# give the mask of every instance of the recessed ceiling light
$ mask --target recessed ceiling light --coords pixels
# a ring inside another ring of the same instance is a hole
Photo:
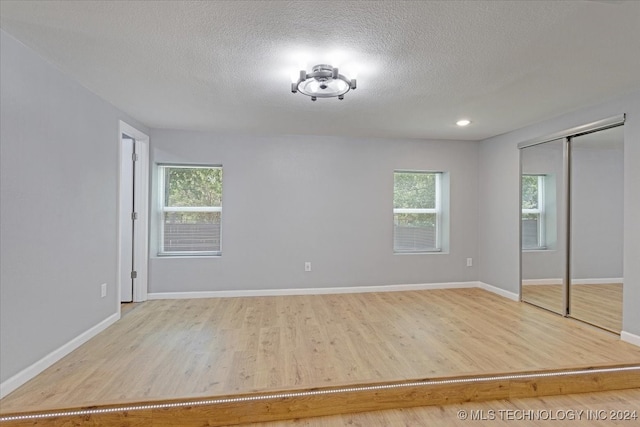
[[[458,121],[457,120],[456,124],[461,127],[463,127],[468,125],[472,122],[471,121],[466,119],[463,119]]]

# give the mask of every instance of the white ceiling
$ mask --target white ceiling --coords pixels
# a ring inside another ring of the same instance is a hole
[[[493,136],[640,88],[640,1],[630,1],[194,1],[0,1],[0,26],[91,90],[149,127],[210,130],[266,134],[300,134],[478,140]],[[343,101],[325,98],[312,103],[308,97],[290,92],[291,77],[301,68],[327,62],[340,68],[342,73],[357,73],[358,89],[348,93]],[[468,118],[474,122],[465,129],[454,125],[459,118]]]

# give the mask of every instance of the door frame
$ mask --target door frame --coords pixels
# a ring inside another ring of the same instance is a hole
[[[136,153],[134,190],[136,195],[137,226],[134,230],[134,239],[135,243],[134,254],[136,265],[137,276],[133,283],[133,302],[147,301],[148,289],[148,266],[149,260],[148,253],[149,217],[148,213],[149,201],[149,136],[123,121],[119,120],[118,145],[119,160],[118,171],[117,220],[117,295],[118,312],[120,312],[121,296],[121,274],[123,267],[120,256],[123,245],[121,234],[122,226],[122,219],[120,213],[122,186],[122,161],[124,155],[131,155],[123,152],[122,133],[135,139],[135,149]]]

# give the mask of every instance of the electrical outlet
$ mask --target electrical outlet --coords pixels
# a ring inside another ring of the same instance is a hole
[[[305,272],[310,272],[311,270],[311,262],[305,262],[304,266],[305,270]]]
[[[107,285],[108,284],[105,283],[101,284],[101,298],[102,298],[106,297],[107,293]]]
[[[466,266],[469,267],[473,266],[473,259],[471,258],[467,258],[466,261]]]

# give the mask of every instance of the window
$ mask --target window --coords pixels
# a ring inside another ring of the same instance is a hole
[[[159,255],[221,255],[222,177],[222,166],[213,166],[159,165],[160,226]]]
[[[546,249],[545,244],[545,205],[544,201],[545,175],[522,175],[522,248],[531,250],[542,249]]]
[[[442,172],[427,172],[395,171],[394,176],[394,252],[399,253],[432,252],[441,250],[441,229],[442,215],[441,190]]]

